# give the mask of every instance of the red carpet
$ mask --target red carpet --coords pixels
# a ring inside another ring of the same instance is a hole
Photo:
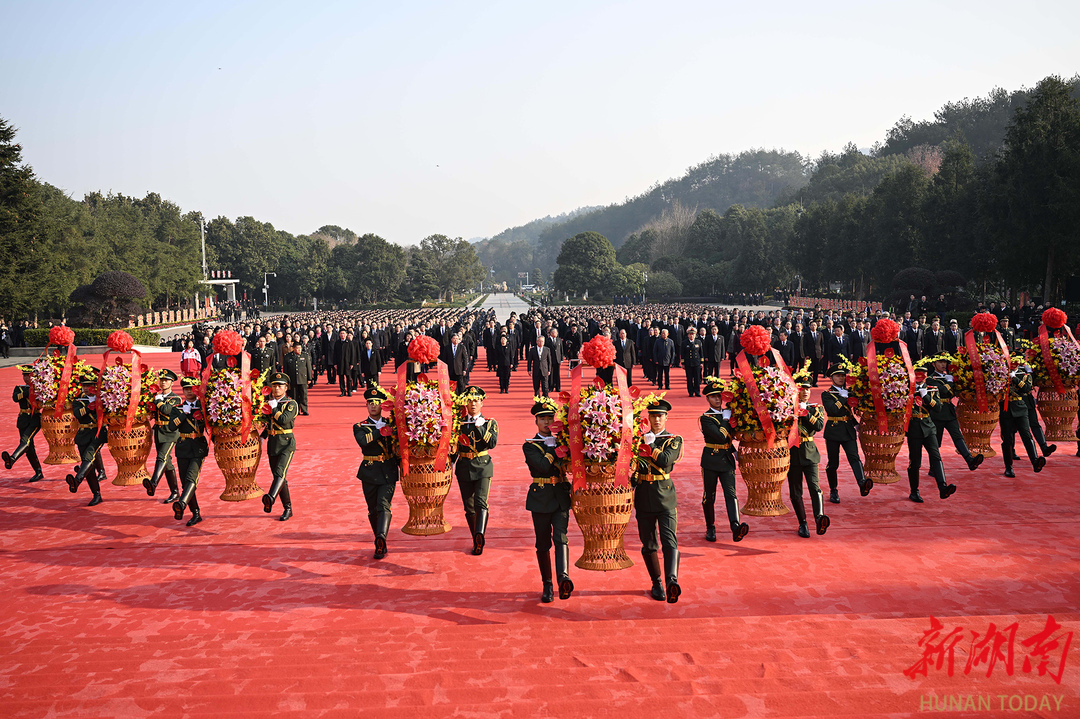
[[[848,469],[841,465],[841,505],[825,504],[833,523],[825,537],[798,538],[794,516],[749,519],[751,534],[736,545],[724,531],[715,545],[703,541],[697,416],[706,404],[677,387],[667,396],[676,405],[668,427],[687,438],[686,458],[677,468],[683,596],[675,606],[650,600],[633,521],[625,544],[636,566],[617,573],[572,572],[577,591],[569,601],[541,604],[520,443],[532,433],[530,381],[523,371],[514,376],[511,395],[498,395],[494,376],[480,371],[473,379],[491,392],[484,413],[501,423],[488,543],[483,557],[472,557],[456,485],[445,504],[453,532],[434,538],[410,538],[399,531],[409,512],[399,488],[388,558],[374,562],[350,426],[363,416],[362,398],[339,399],[337,388],[320,384],[312,396],[312,416],[297,423],[298,451],[289,474],[296,517],[281,524],[255,500],[237,504],[217,501],[224,480],[209,459],[199,489],[206,522],[189,530],[140,487],[105,487],[105,503],[87,509],[88,494],[70,495],[62,479],[69,467],[46,467],[46,480],[32,485],[25,459],[0,477],[0,562],[7,594],[0,623],[0,715],[7,717],[137,717],[160,716],[389,717],[498,716],[805,717],[934,715],[940,701],[943,716],[1079,716],[1077,638],[1061,681],[1023,671],[1024,639],[1042,630],[1049,613],[1069,631],[1080,629],[1080,574],[1075,513],[1080,467],[1073,443],[1061,445],[1041,475],[1018,461],[1016,480],[1004,479],[1000,457],[969,473],[947,443],[947,470],[958,494],[942,502],[926,477],[923,506],[906,501],[907,483],[878,487],[861,499]],[[955,650],[955,674],[933,668],[913,681],[902,673],[922,656],[919,641],[933,616],[966,632]],[[1013,676],[999,663],[988,679],[985,663],[964,675],[973,631],[983,635],[992,621],[999,629],[1018,621]],[[8,452],[16,445],[13,402],[0,405],[0,438]],[[19,372],[0,369],[0,395],[8,397]],[[148,358],[156,366],[179,364],[172,353]],[[572,559],[580,555],[580,534],[571,522]]]

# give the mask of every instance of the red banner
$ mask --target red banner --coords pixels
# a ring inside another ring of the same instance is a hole
[[[914,370],[906,343],[900,342],[901,355],[903,359],[908,374],[909,384],[909,392],[905,408],[904,423],[904,430],[906,434],[908,428],[912,411],[916,383],[915,381]]]
[[[886,434],[888,429],[888,417],[885,409],[877,360],[876,342],[870,342],[867,347],[866,353],[868,373],[868,381],[875,410],[879,434]],[[905,348],[905,344],[900,342],[901,349]]]
[[[741,350],[736,359],[737,368],[739,375],[747,389],[753,408],[757,415],[767,442],[768,448],[773,449],[776,431],[770,415],[761,398],[759,389],[746,356],[745,350]]]
[[[973,382],[975,386],[977,404],[979,411],[984,413],[988,411],[988,401],[986,396],[985,379],[984,372],[979,355],[974,331],[970,330],[965,333],[964,340],[967,354],[972,367],[973,377]]]
[[[999,348],[1003,354],[1006,368],[1010,368],[1010,354],[1007,346],[1002,336],[996,328],[994,332],[997,342]],[[1006,410],[1008,410],[1009,404],[1009,393],[1007,388],[1008,376],[1006,376],[1006,389],[1004,393],[1004,406]]]
[[[800,442],[798,430],[799,402],[798,396],[799,394],[798,387],[792,377],[792,371],[787,365],[776,348],[771,348],[770,353],[774,363],[781,371],[782,378],[787,386],[792,397],[793,422],[789,431],[788,442],[789,448],[798,446]]]
[[[586,480],[583,449],[583,436],[579,408],[582,366],[580,362],[571,372],[571,382],[570,399],[568,404],[569,436],[569,446],[571,459],[572,477],[572,485],[574,490],[584,489],[586,485]]]
[[[131,431],[137,413],[141,390],[141,382],[142,360],[141,353],[137,350],[132,350],[133,357],[130,369],[128,406],[125,415],[124,431]],[[98,396],[97,401],[97,427],[99,432],[103,424],[104,416],[104,409],[101,395],[104,375],[108,365],[108,360],[112,350],[107,349],[104,353],[100,372],[97,383]],[[122,358],[118,356],[117,363],[121,364]]]
[[[438,359],[437,366],[438,388],[442,403],[442,415],[444,423],[444,430],[440,438],[435,460],[435,469],[440,472],[445,470],[449,457],[450,436],[452,432],[453,422],[453,402],[449,386],[448,367],[444,361]]]
[[[1044,364],[1051,379],[1055,392],[1063,394],[1069,391],[1064,385],[1060,377],[1056,364],[1053,360],[1049,344],[1049,336],[1045,325],[1041,325],[1039,329],[1039,342],[1042,353]],[[1061,338],[1058,332],[1062,332],[1080,350],[1080,345],[1077,341],[1070,328],[1066,325],[1059,330],[1055,330],[1055,338]]]
[[[251,381],[250,376],[250,354],[246,351],[241,351],[241,375],[242,409],[241,438],[246,442],[252,423]],[[205,418],[206,408],[204,403],[202,409]],[[209,425],[205,423],[204,428]]]
[[[409,460],[406,413],[404,408],[407,380],[407,374],[408,362],[404,362],[397,368],[397,377],[394,401],[394,412],[398,435],[400,461],[402,475],[407,474],[409,470]],[[448,434],[450,429],[446,428]]]
[[[621,366],[615,364],[615,383],[620,399],[622,414],[622,422],[620,442],[620,448],[616,459],[614,484],[619,487],[624,487],[629,485],[630,476],[633,459],[632,447],[633,425],[633,404],[626,380],[626,370]]]

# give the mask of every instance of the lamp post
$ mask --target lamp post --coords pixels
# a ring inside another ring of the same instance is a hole
[[[273,276],[276,278],[276,272],[264,272],[264,283],[263,287],[264,297],[264,307],[268,307],[268,276]]]
[[[646,304],[646,293],[645,286],[648,281],[648,274],[645,270],[641,271],[642,281],[642,290],[641,294],[642,300],[642,304]]]

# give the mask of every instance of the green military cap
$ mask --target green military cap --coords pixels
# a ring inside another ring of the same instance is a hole
[[[365,400],[373,400],[381,402],[389,398],[389,395],[381,388],[374,385],[366,387],[364,395]]]
[[[175,381],[179,378],[177,374],[171,370],[167,369],[161,369],[159,372],[159,376],[160,380],[168,380]]]
[[[657,403],[648,407],[648,413],[666,414],[672,409],[672,405],[667,401],[661,398]]]
[[[848,370],[841,364],[837,363],[828,369],[828,374],[830,377],[837,374],[842,374],[846,376],[848,374]]]
[[[24,364],[22,365],[18,365],[18,369],[20,370],[22,374],[32,374],[34,371],[34,366],[31,364]]]
[[[269,384],[273,385],[278,384],[290,385],[289,379],[285,373],[281,372],[272,372],[269,377]]]
[[[467,399],[484,399],[486,396],[486,392],[478,386],[474,385],[469,385],[462,391],[461,396]]]
[[[726,383],[722,379],[715,377],[705,377],[704,395],[706,396],[723,393],[726,388]]]
[[[812,388],[814,385],[809,376],[805,377],[801,377],[795,378],[795,382],[798,388]]]
[[[552,417],[556,414],[557,408],[556,404],[550,400],[546,401],[538,399],[531,408],[531,414],[535,417],[549,416]]]
[[[95,384],[98,382],[99,376],[99,372],[95,367],[86,368],[80,376],[80,382],[82,385]]]
[[[201,383],[198,377],[184,377],[181,381],[181,386],[184,388],[190,388],[199,387]]]

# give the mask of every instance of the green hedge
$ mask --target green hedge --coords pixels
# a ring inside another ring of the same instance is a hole
[[[73,328],[75,335],[75,342],[76,346],[99,345],[105,345],[108,337],[116,329],[103,329]],[[126,330],[132,337],[136,345],[160,346],[160,336],[155,332],[149,330],[132,328]],[[38,329],[26,329],[25,334],[25,341],[28,347],[43,347],[48,343],[49,328],[40,328]]]

